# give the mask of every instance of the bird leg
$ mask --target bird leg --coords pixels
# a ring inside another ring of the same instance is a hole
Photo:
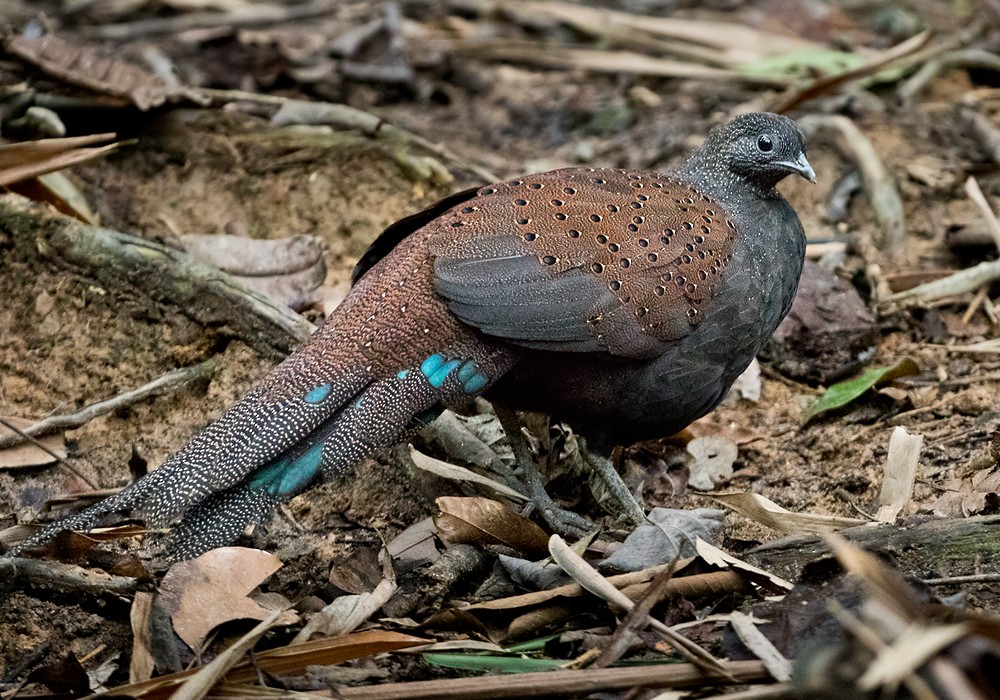
[[[564,535],[578,537],[595,528],[595,524],[586,518],[558,506],[546,492],[541,476],[529,450],[525,437],[521,431],[521,424],[514,411],[500,404],[494,404],[494,411],[506,434],[514,454],[516,465],[533,504],[546,522],[555,531]]]
[[[646,521],[646,516],[644,510],[622,479],[611,460],[604,456],[588,449],[584,437],[578,437],[578,443],[581,455],[585,462],[604,485],[610,496],[618,506],[623,516],[631,523],[637,525]]]

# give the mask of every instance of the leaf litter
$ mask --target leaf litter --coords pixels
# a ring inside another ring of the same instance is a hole
[[[390,628],[425,632],[493,659],[442,649],[393,656],[398,680],[384,697],[407,697],[405,684],[431,665],[471,668],[558,668],[530,682],[557,697],[583,678],[620,690],[681,682],[651,665],[635,677],[625,667],[585,668],[602,651],[653,665],[673,652],[622,612],[621,601],[575,558],[627,559],[635,574],[608,574],[631,600],[647,603],[659,625],[676,622],[719,658],[729,642],[767,663],[733,660],[718,666],[676,637],[693,661],[744,681],[785,678],[781,655],[804,668],[802,684],[831,677],[772,621],[812,596],[815,631],[835,620],[848,634],[820,636],[829,645],[882,638],[845,689],[905,686],[914,696],[942,686],[961,698],[982,655],[955,653],[991,639],[991,617],[969,612],[961,623],[941,622],[927,593],[891,585],[887,566],[839,553],[853,572],[882,586],[861,606],[837,608],[809,577],[829,566],[803,537],[793,591],[762,567],[738,566],[730,553],[770,538],[761,524],[794,534],[839,529],[861,539],[870,518],[908,523],[916,512],[936,512],[962,545],[961,518],[972,515],[989,532],[996,493],[992,437],[999,421],[989,382],[993,352],[992,259],[973,259],[944,244],[939,226],[966,198],[947,185],[969,166],[977,172],[968,218],[986,216],[997,189],[989,164],[990,123],[999,104],[965,63],[953,63],[957,82],[920,69],[963,43],[982,43],[980,23],[923,8],[938,34],[931,43],[917,29],[888,41],[850,12],[852,43],[788,29],[802,2],[779,14],[787,29],[761,28],[738,11],[676,17],[553,3],[512,2],[500,13],[470,9],[437,15],[361,2],[285,5],[185,2],[154,18],[133,7],[83,6],[76,11],[92,22],[83,33],[61,23],[44,47],[10,43],[0,74],[14,132],[31,144],[30,128],[81,127],[73,108],[119,110],[178,102],[294,122],[294,102],[318,102],[324,134],[354,128],[391,150],[352,151],[350,175],[327,179],[319,161],[294,150],[256,160],[236,121],[203,133],[195,123],[132,122],[133,130],[171,136],[131,149],[64,156],[19,170],[19,192],[86,221],[177,245],[190,233],[237,246],[212,261],[249,281],[293,235],[318,235],[322,251],[270,269],[276,276],[304,274],[276,296],[317,319],[332,291],[378,228],[444,192],[452,179],[525,171],[541,152],[554,162],[661,167],[721,114],[771,104],[816,116],[810,154],[833,170],[858,168],[868,200],[853,198],[836,224],[819,220],[828,189],[788,189],[810,232],[835,238],[836,274],[856,285],[878,316],[880,341],[858,382],[839,386],[815,414],[805,405],[814,390],[767,367],[739,401],[732,399],[683,439],[641,446],[623,458],[634,487],[664,507],[708,504],[680,479],[666,499],[646,481],[644,469],[692,449],[706,464],[724,454],[727,467],[695,485],[709,490],[750,480],[754,492],[715,495],[744,510],[726,522],[720,550],[695,539],[698,557],[675,561],[679,549],[629,545],[651,533],[677,539],[661,522],[628,531],[607,518],[574,555],[556,546],[559,562],[616,603],[606,606],[576,586],[523,594],[541,578],[502,570],[551,571],[545,534],[513,494],[496,488],[510,465],[505,443],[489,417],[442,441],[431,434],[414,442],[429,458],[409,489],[377,463],[364,465],[354,481],[293,500],[284,518],[251,534],[285,565],[217,595],[222,608],[300,601],[308,616],[330,604],[331,629],[373,628],[297,644],[271,621],[222,652],[238,621],[199,635],[217,661],[182,692],[201,696],[225,675],[224,688],[248,690],[259,676],[240,658],[255,642],[254,662],[273,677],[431,641]],[[180,319],[166,297],[143,305],[141,291],[94,284],[85,261],[69,275],[44,266],[0,227],[0,247],[10,250],[0,288],[11,302],[2,319],[5,364],[0,398],[8,415],[70,414],[62,404],[90,405],[220,351],[220,368],[206,389],[181,388],[176,396],[144,399],[67,429],[67,458],[108,485],[161,460],[266,371],[269,364],[223,331]],[[44,590],[87,590],[90,597],[129,590],[137,616],[133,625],[111,611],[101,629],[70,638],[55,620],[87,614],[68,604],[21,622],[28,632],[0,658],[7,667],[53,640],[89,678],[79,683],[152,698],[168,695],[191,673],[147,679],[163,648],[190,655],[178,642],[132,646],[133,628],[156,627],[156,603],[142,613],[132,573],[85,589],[80,582],[90,569],[126,566],[89,541],[49,551],[77,562],[46,580],[44,564],[32,570],[36,589],[16,578],[10,602],[21,610],[54,609]],[[598,516],[600,496],[578,485],[575,437],[568,428],[534,420],[529,438],[564,502]],[[12,472],[0,486],[25,511],[74,486],[72,478],[34,466]],[[988,575],[995,564],[984,547],[965,558],[919,558],[919,546],[897,563],[913,573]],[[777,655],[735,614],[744,641],[728,641],[707,612],[724,600],[747,610],[763,596],[780,615],[753,615]],[[330,566],[358,546],[375,551],[388,533],[388,549],[368,587],[355,586]],[[968,270],[957,285],[887,290],[905,274],[941,276],[940,270]],[[475,649],[487,635],[534,638],[525,645]],[[449,528],[433,526],[433,499],[448,491]],[[261,211],[308,212],[297,220],[265,219],[246,205],[248,191]],[[54,107],[55,122],[24,120],[34,100]],[[889,439],[898,424],[923,441],[907,450]],[[949,129],[972,111],[976,144]],[[270,57],[271,75],[239,61],[247,55]],[[910,634],[899,636],[885,620],[878,606],[888,607]],[[26,675],[16,677],[40,686],[57,683],[58,673]],[[995,596],[974,587],[980,609],[997,610]],[[90,77],[73,65],[82,59],[107,62]],[[125,546],[145,531],[126,525],[115,530]],[[908,104],[909,122],[893,112],[893,89]],[[46,168],[66,179],[58,189],[37,179]],[[210,170],[199,155],[230,157],[224,169]],[[22,67],[44,70],[49,83],[29,83]],[[153,52],[133,51],[136,37],[157,43]],[[947,105],[961,100],[965,116],[951,120]],[[439,679],[441,693],[471,679]],[[152,537],[154,581],[164,582]],[[13,317],[14,308],[35,310],[29,323]],[[268,238],[257,252],[237,242]],[[130,71],[139,55],[153,70]],[[358,206],[377,197],[386,211]],[[293,98],[268,94],[279,83]],[[597,646],[585,648],[580,625]],[[465,460],[458,441],[474,446]]]

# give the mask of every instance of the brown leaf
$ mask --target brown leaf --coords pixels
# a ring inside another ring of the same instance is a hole
[[[129,681],[133,683],[149,679],[152,675],[154,668],[154,660],[151,648],[150,638],[151,622],[153,607],[153,593],[138,591],[135,595],[130,614],[130,620],[133,636],[133,640],[129,671]]]
[[[116,149],[119,144],[115,143],[92,148],[84,147],[97,143],[106,142],[116,137],[114,133],[106,133],[80,137],[35,140],[19,143],[0,145],[0,187],[33,178],[102,156]]]
[[[349,593],[355,594],[370,593],[382,579],[382,572],[378,562],[378,556],[377,551],[369,547],[361,547],[355,549],[344,559],[334,563],[329,576],[330,583]]]
[[[441,556],[436,541],[436,532],[432,518],[428,517],[410,526],[386,544],[386,550],[393,560],[397,572],[403,573],[422,565],[434,562]]]
[[[143,111],[163,104],[178,92],[170,88],[164,78],[119,60],[103,56],[89,46],[80,46],[53,35],[49,34],[35,38],[15,36],[8,39],[5,46],[7,52],[61,80],[102,94],[124,99]]]
[[[213,265],[234,276],[243,284],[294,308],[301,308],[325,280],[326,270],[323,254],[323,240],[315,236],[299,235],[284,238],[259,240],[227,235],[209,235],[192,234],[180,236],[186,250],[194,259]]]
[[[435,519],[435,523],[442,537],[450,543],[502,544],[535,556],[544,556],[547,551],[548,539],[543,530],[528,519],[509,510],[497,501],[479,497],[442,497],[435,500],[441,512]]]
[[[256,587],[282,566],[280,560],[268,553],[254,549],[238,547],[224,547],[209,551],[192,560],[174,564],[165,575],[161,585],[163,603],[171,618],[176,632],[192,649],[197,649],[212,629],[225,622],[238,619],[265,620],[272,613],[247,597]],[[289,612],[278,624],[290,624],[298,617]]]
[[[325,666],[423,644],[430,640],[400,633],[383,631],[364,631],[336,638],[323,638],[253,654],[253,661],[239,664],[229,671],[223,680],[228,683],[242,683],[256,681],[261,670],[276,676],[296,675],[304,672],[308,666]],[[181,683],[197,672],[198,668],[183,671],[112,689],[111,695],[159,700],[168,698]]]
[[[0,450],[0,469],[14,469],[47,465],[57,462],[57,458],[30,442],[26,442],[16,446]],[[36,438],[40,443],[56,454],[62,459],[67,456],[63,434],[59,434]],[[15,417],[3,417],[6,421],[22,430],[34,424],[37,421]],[[0,436],[8,436],[15,432],[0,424]]]
[[[978,514],[989,507],[996,508],[1000,503],[1000,471],[991,468],[975,472],[970,478],[947,480],[944,485],[946,491],[933,502],[922,509],[941,517],[967,517]]]

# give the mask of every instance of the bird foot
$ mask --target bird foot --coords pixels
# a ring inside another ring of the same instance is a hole
[[[581,456],[607,490],[609,498],[617,505],[620,512],[620,517],[633,525],[643,524],[647,519],[644,510],[622,479],[610,459],[587,449],[585,442],[581,437],[579,444]]]
[[[577,538],[582,537],[596,528],[595,523],[580,515],[557,505],[541,486],[540,479],[536,483],[534,479],[529,479],[530,483],[528,490],[532,500],[531,503],[553,531],[561,535]]]

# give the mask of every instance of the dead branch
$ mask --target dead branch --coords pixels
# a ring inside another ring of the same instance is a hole
[[[156,243],[113,230],[89,226],[17,195],[0,195],[0,225],[17,237],[32,239],[43,257],[76,270],[112,289],[133,290],[156,301],[174,304],[195,321],[240,338],[259,351],[273,357],[283,357],[314,331],[314,326],[298,314],[262,295],[242,286],[230,276],[215,268],[195,261],[189,255]]]

